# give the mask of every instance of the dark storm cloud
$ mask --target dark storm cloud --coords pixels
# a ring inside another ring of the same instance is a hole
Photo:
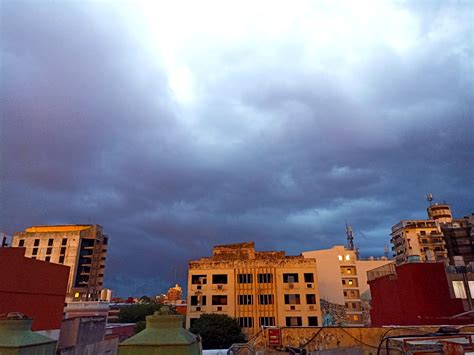
[[[178,56],[191,70],[196,89],[191,103],[182,102],[168,85],[173,76],[166,59],[145,46],[135,33],[140,30],[109,3],[31,2],[2,2],[1,169],[1,228],[10,234],[33,224],[64,223],[100,223],[112,237],[105,284],[124,295],[160,292],[177,278],[183,283],[188,260],[208,255],[213,244],[255,240],[259,249],[278,249],[294,253],[344,242],[344,220],[353,224],[362,254],[380,254],[389,237],[390,226],[402,218],[424,218],[424,194],[432,191],[437,199],[450,201],[457,216],[473,212],[473,52],[472,41],[473,29],[462,3],[431,3],[422,9],[419,2],[402,6],[419,22],[418,40],[412,47],[399,49],[381,41],[353,48],[358,57],[350,62],[348,49],[357,38],[322,46],[314,57],[308,38],[286,32],[276,40],[258,36],[234,42],[205,37],[188,44]]]

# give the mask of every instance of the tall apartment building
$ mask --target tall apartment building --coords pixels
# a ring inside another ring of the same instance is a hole
[[[427,209],[428,215],[429,218],[437,222],[445,239],[449,262],[452,266],[460,263],[464,265],[474,262],[474,214],[460,218],[453,218],[451,211],[450,206],[446,204],[434,204]]]
[[[374,258],[363,260],[359,258],[354,250],[347,249],[343,246],[335,246],[329,249],[309,251],[301,253],[306,258],[312,258],[316,259],[317,272],[317,282],[319,287],[321,300],[327,301],[329,304],[341,305],[345,306],[345,311],[342,315],[333,315],[331,310],[324,309],[322,312],[331,314],[333,318],[341,317],[346,319],[335,319],[337,325],[354,326],[360,326],[369,325],[370,321],[369,314],[369,310],[367,306],[369,286],[367,282],[367,271],[391,263],[387,258],[382,258],[378,260]]]
[[[46,225],[28,227],[25,231],[13,234],[12,246],[26,248],[25,253],[26,257],[69,266],[69,274],[66,301],[99,300],[103,283],[107,250],[108,239],[100,225]]]
[[[391,238],[393,254],[396,264],[400,264],[408,262],[425,261],[447,262],[447,258],[448,254],[445,241],[439,225],[435,220],[403,220],[392,227]]]
[[[474,261],[474,215],[462,218],[453,218],[450,206],[446,204],[433,204],[427,208],[428,220],[405,220],[401,221],[392,227],[391,240],[393,245],[394,257],[397,264],[416,261],[434,261],[448,263],[452,265],[467,264]]]
[[[248,336],[255,334],[263,326],[321,326],[320,300],[317,279],[316,261],[299,256],[286,256],[283,251],[256,252],[253,242],[219,246],[213,247],[213,256],[189,262],[188,279],[188,310],[186,322],[187,327],[204,313],[214,313],[223,314],[236,318]]]

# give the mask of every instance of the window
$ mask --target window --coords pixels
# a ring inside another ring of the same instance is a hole
[[[50,262],[51,257],[50,256],[46,256],[45,259],[46,262]]]
[[[308,326],[318,326],[318,317],[314,316],[310,316],[309,318],[308,316]]]
[[[260,317],[259,320],[260,326],[275,326],[275,318],[273,317]]]
[[[207,280],[206,275],[192,275],[192,284],[199,285],[206,284]]]
[[[239,274],[237,275],[238,283],[244,284],[251,283],[252,283],[252,274]]]
[[[238,320],[240,327],[245,328],[252,328],[253,326],[253,318],[251,317],[239,317]]]
[[[273,275],[269,273],[264,273],[266,274],[258,274],[258,283],[272,283],[273,281]]]
[[[343,256],[342,255],[338,255],[338,259],[339,261],[343,261]]]
[[[40,240],[39,239],[35,239],[34,241],[34,245],[35,247],[39,246]]]
[[[316,304],[316,295],[314,294],[307,294],[306,297],[306,303],[309,304]]]
[[[342,285],[349,286],[357,287],[358,285],[357,279],[342,279]]]
[[[422,236],[426,235],[426,231],[420,231],[420,235],[424,235]]]
[[[63,264],[64,263],[64,259],[65,259],[64,255],[61,255],[59,259],[59,263]]]
[[[285,304],[300,304],[300,295],[298,294],[284,294]]]
[[[46,255],[47,253],[48,255],[52,253],[52,248],[50,247],[48,247],[46,251]]]
[[[212,298],[212,305],[227,305],[227,296],[225,295],[213,295]]]
[[[274,296],[271,294],[263,294],[258,296],[260,306],[261,305],[265,305],[274,304]]]
[[[215,284],[227,284],[227,274],[214,274],[216,275],[212,275],[212,283]]]
[[[312,273],[304,273],[304,279],[305,283],[313,283],[314,281],[314,274]]]
[[[286,326],[290,327],[293,326],[302,326],[302,317],[286,317]]]
[[[18,243],[18,247],[24,247],[25,240],[24,239],[20,239]]]
[[[239,295],[238,302],[239,305],[252,305],[253,303],[253,299],[252,295]]]
[[[287,274],[283,274],[283,282],[286,283],[294,283],[298,282],[298,274],[296,273],[289,273]]]
[[[54,239],[48,239],[48,246],[53,246]]]
[[[67,238],[63,238],[62,240],[62,244],[63,246],[67,245]]]
[[[467,298],[466,292],[463,281],[452,281],[454,292],[456,298],[460,298],[465,299]]]
[[[33,253],[31,254],[36,256],[38,253],[38,248],[33,248],[32,252]]]
[[[197,306],[206,305],[206,296],[191,296],[191,305],[193,306]]]
[[[60,254],[65,254],[66,252],[66,247],[61,247]]]
[[[347,261],[350,261],[350,256],[348,253],[345,257],[346,262]]]

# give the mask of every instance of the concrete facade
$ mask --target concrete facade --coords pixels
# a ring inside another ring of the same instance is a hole
[[[462,266],[474,262],[474,214],[461,218],[453,218],[450,206],[446,204],[439,204],[435,203],[427,208],[428,220],[403,220],[392,227],[391,239],[392,245],[393,255],[397,264],[415,261],[417,262],[434,261],[457,266]]]
[[[53,226],[35,226],[25,229],[25,231],[13,234],[12,247],[22,247],[26,249],[25,256],[30,258],[68,266],[70,270],[67,289],[67,300],[98,300],[102,289],[107,251],[108,237],[104,234],[101,225],[57,225]]]
[[[119,340],[119,336],[106,336],[106,317],[95,316],[93,317],[79,317],[64,319],[61,329],[58,345],[58,354],[65,355],[81,355],[85,354],[96,355],[115,355],[117,351]]]
[[[186,321],[187,327],[203,313],[214,313],[225,314],[237,319],[248,337],[254,334],[263,326],[317,326],[322,324],[317,276],[316,261],[299,256],[286,256],[284,252],[255,252],[254,242],[246,243],[233,244],[213,247],[213,257],[203,258],[189,263],[188,282],[188,311]]]
[[[439,225],[435,220],[403,220],[392,227],[391,241],[393,245],[392,249],[394,253],[393,255],[396,263],[400,264],[413,261],[436,261],[447,262],[448,255],[444,238]]]
[[[328,302],[344,306],[346,310],[345,321],[345,325],[361,326],[366,325],[369,321],[364,313],[365,309],[364,299],[370,298],[368,294],[369,288],[367,281],[367,271],[390,263],[390,260],[360,260],[354,250],[349,250],[342,246],[335,246],[329,249],[309,251],[301,253],[306,258],[314,258],[316,261],[317,269],[318,285],[320,292],[320,298]]]

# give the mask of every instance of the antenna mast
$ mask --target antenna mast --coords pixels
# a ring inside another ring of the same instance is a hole
[[[346,230],[347,248],[349,250],[354,250],[353,235],[353,233],[352,226],[348,226],[346,222]]]
[[[426,197],[426,198],[429,203],[430,208],[432,205],[433,197],[432,193],[428,193]]]

